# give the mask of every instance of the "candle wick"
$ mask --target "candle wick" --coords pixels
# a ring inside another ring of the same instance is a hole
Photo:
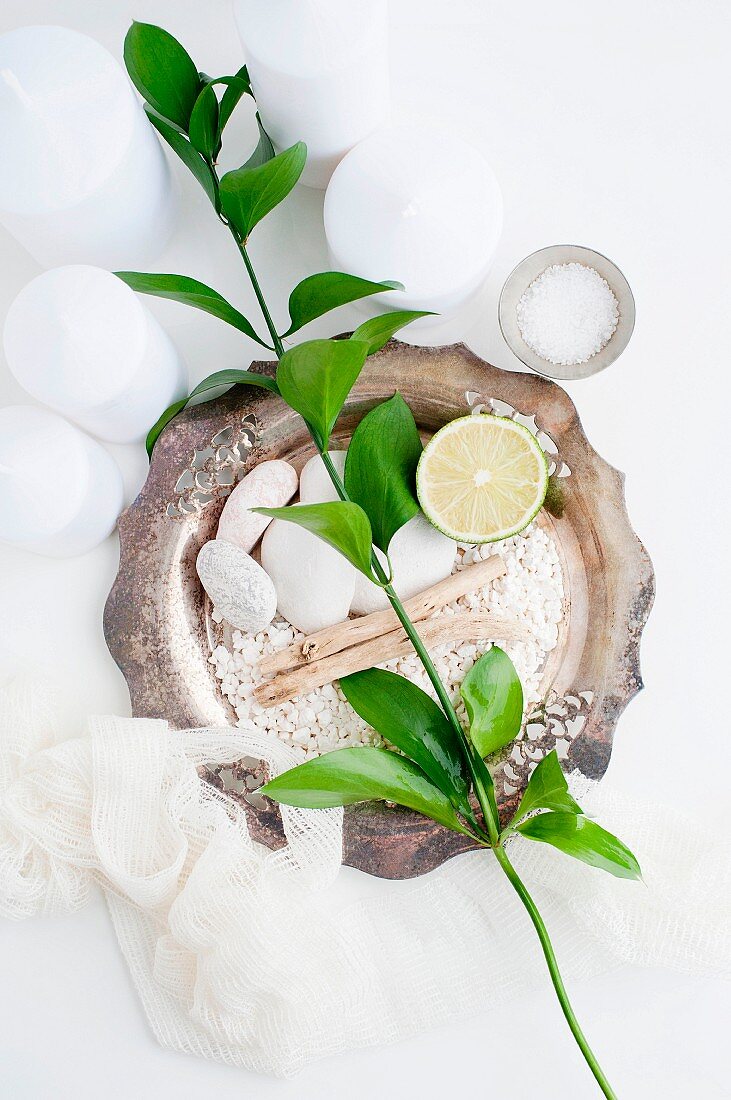
[[[0,77],[6,86],[21,102],[27,108],[32,108],[32,99],[23,88],[16,74],[9,68],[0,69]]]

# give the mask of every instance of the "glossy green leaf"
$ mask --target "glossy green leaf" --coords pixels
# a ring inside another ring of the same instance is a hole
[[[477,783],[482,788],[497,831],[499,832],[499,818],[493,778],[485,762],[476,750],[471,741],[467,738],[467,751],[469,752],[476,784],[476,794],[477,792]]]
[[[336,501],[318,504],[301,504],[280,508],[253,508],[253,512],[298,524],[311,532],[337,550],[370,579],[371,546],[372,542],[370,525],[367,516],[359,506],[351,502]]]
[[[243,66],[234,76],[216,79],[213,83],[223,83],[227,85],[220,102],[219,119],[219,139],[236,106],[245,95],[253,96],[251,85],[247,68]]]
[[[341,340],[313,340],[298,345],[284,353],[280,361],[277,372],[277,379],[282,396],[289,406],[300,413],[313,430],[320,445],[326,447],[330,434],[345,401],[365,362],[366,357],[365,344]]]
[[[464,678],[460,689],[470,724],[470,737],[478,753],[483,758],[503,747],[515,738],[520,730],[522,720],[523,700],[522,687],[513,663],[504,651],[494,645],[473,666]]]
[[[587,818],[564,812],[548,812],[528,819],[517,827],[518,832],[529,839],[549,844],[563,852],[587,864],[606,871],[620,878],[641,879],[641,871],[637,860],[633,854],[618,838]]]
[[[385,553],[395,532],[419,512],[415,482],[417,465],[422,452],[421,440],[411,411],[401,395],[396,393],[392,398],[371,410],[357,426],[348,449],[345,470],[345,484],[349,497],[362,507],[371,521],[374,543]]]
[[[416,811],[456,831],[464,831],[449,800],[415,764],[391,751],[369,747],[356,747],[337,750],[312,759],[276,777],[260,789],[260,793],[284,804],[306,808],[329,808],[373,800],[386,800]]]
[[[195,398],[207,393],[240,384],[252,385],[259,388],[265,388],[274,393],[279,393],[275,380],[267,376],[248,371],[235,369],[224,369],[209,376],[197,385],[186,398],[178,401],[169,406],[150,430],[146,439],[146,449],[149,458],[159,436],[170,421],[176,416]]]
[[[578,814],[583,814],[581,808],[569,793],[568,786],[555,748],[538,763],[531,776],[513,820],[518,821],[528,813],[539,809]]]
[[[351,336],[350,340],[364,342],[368,348],[367,355],[373,354],[381,349],[396,332],[420,317],[434,315],[429,311],[408,311],[404,310],[391,312],[369,319],[358,326]]]
[[[171,404],[161,415],[149,431],[146,437],[145,445],[148,458],[151,458],[154,447],[159,437],[165,428],[180,412],[184,410],[188,403],[190,397],[186,397]]]
[[[271,350],[264,340],[260,338],[248,320],[216,291],[192,278],[180,275],[122,271],[114,273],[136,292],[169,299],[201,310],[233,326],[263,346]]]
[[[289,194],[299,179],[306,162],[306,146],[300,142],[257,167],[242,167],[224,175],[220,183],[221,206],[224,214],[245,242],[255,226]]]
[[[209,163],[215,160],[217,149],[219,117],[219,104],[212,84],[207,84],[199,94],[190,117],[189,128],[190,141],[194,147]]]
[[[288,336],[297,331],[309,322],[342,305],[382,292],[392,290],[404,290],[402,285],[392,281],[374,282],[351,275],[338,272],[322,272],[306,278],[297,285],[292,292],[289,300],[290,328],[282,335]]]
[[[276,154],[272,142],[263,126],[258,110],[256,113],[256,120],[259,136],[258,142],[253,152],[243,166],[243,168],[255,168],[268,162],[274,158]]]
[[[463,757],[455,731],[436,702],[414,683],[390,671],[373,668],[341,678],[340,686],[354,710],[372,727],[416,763],[424,772],[457,807],[467,807],[467,785],[463,773]]]
[[[124,61],[131,80],[149,105],[166,119],[187,131],[192,111],[200,90],[200,78],[195,65],[185,49],[170,33],[156,25],[134,22],[127,33],[124,44]]]
[[[176,130],[154,114],[146,109],[149,120],[202,186],[213,205],[217,208],[218,198],[215,181],[210,168],[203,158],[187,139]]]

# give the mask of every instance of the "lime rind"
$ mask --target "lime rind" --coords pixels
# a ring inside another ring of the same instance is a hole
[[[491,414],[474,414],[455,419],[442,427],[427,443],[418,462],[416,477],[417,498],[426,517],[435,528],[450,538],[458,542],[478,545],[503,540],[521,532],[532,522],[543,506],[549,482],[549,469],[546,455],[532,432],[523,425],[507,417],[498,417]],[[473,423],[483,417],[493,422],[500,421],[510,426],[510,430],[525,437],[541,467],[542,475],[538,484],[534,504],[523,512],[517,524],[486,534],[480,531],[456,530],[434,515],[434,510],[430,505],[429,493],[424,484],[426,477],[424,473],[430,457],[436,448],[438,440],[445,435],[459,431],[458,425],[463,422]]]

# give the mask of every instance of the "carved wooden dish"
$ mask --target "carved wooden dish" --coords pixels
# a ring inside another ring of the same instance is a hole
[[[563,488],[564,506],[560,519],[542,511],[540,519],[556,541],[563,568],[566,615],[557,647],[550,653],[543,674],[548,700],[494,772],[500,811],[512,810],[535,762],[555,746],[569,767],[597,780],[607,769],[616,722],[627,703],[641,688],[638,645],[654,596],[654,575],[648,555],[631,528],[625,506],[622,476],[590,447],[570,398],[557,384],[533,375],[501,371],[480,359],[462,345],[431,349],[391,341],[381,352],[370,358],[339,420],[334,440],[347,440],[365,412],[398,389],[410,405],[421,430],[429,435],[454,418],[481,407],[516,417],[536,431]],[[226,495],[246,471],[265,458],[285,458],[299,468],[314,451],[301,419],[270,392],[238,387],[214,402],[190,408],[170,424],[156,445],[148,478],[140,495],[120,519],[121,559],[119,572],[105,608],[104,627],[109,648],[127,680],[135,716],[164,717],[177,728],[229,724],[236,718],[222,694],[208,660],[217,630],[194,569],[198,549],[214,535]],[[424,873],[471,846],[468,840],[408,811],[373,803],[345,809],[343,862],[382,877],[405,878]],[[278,808],[252,791],[254,763],[247,761],[207,777],[245,805],[253,835],[272,848],[284,842]],[[273,364],[254,364],[254,370],[271,371]]]

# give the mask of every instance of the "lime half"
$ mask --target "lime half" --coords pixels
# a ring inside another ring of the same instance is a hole
[[[527,526],[542,507],[548,484],[548,465],[542,449],[534,436],[527,428],[511,419],[482,414],[465,416],[452,421],[433,436],[424,449],[417,468],[417,495],[425,515],[436,528],[457,541],[471,543],[495,541],[515,534]]]

